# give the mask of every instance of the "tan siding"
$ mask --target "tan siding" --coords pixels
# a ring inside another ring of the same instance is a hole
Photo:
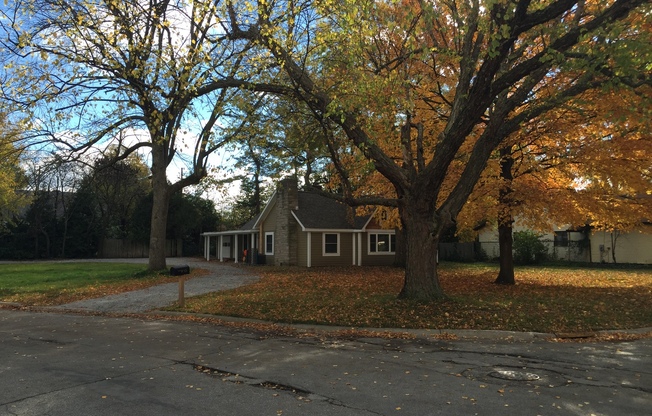
[[[340,256],[323,256],[323,233],[313,232],[311,245],[312,255],[312,267],[329,266],[350,266],[352,263],[352,248],[351,233],[339,233],[340,245]]]
[[[377,255],[378,254],[372,255],[368,255],[365,250],[362,257],[362,266],[390,266],[394,264],[395,254]]]
[[[298,237],[298,246],[297,248],[298,254],[297,258],[298,262],[298,266],[307,267],[307,233],[300,231]]]
[[[352,254],[352,240],[351,233],[340,233],[340,257],[342,266],[351,266],[353,261]]]
[[[267,232],[274,231],[276,227],[277,205],[275,205],[270,211],[264,223],[263,224],[263,232]]]
[[[276,227],[276,214],[277,206],[275,205],[271,209],[267,217],[261,226],[263,231],[259,233],[259,245],[260,249],[259,254],[265,256],[265,264],[270,265],[274,265],[274,255],[265,255],[265,232],[274,232]],[[274,237],[276,240],[276,232]]]

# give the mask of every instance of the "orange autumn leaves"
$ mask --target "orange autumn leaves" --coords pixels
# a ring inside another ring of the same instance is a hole
[[[506,288],[492,283],[495,278],[495,266],[481,265],[445,265],[438,274],[450,300],[443,302],[419,303],[395,299],[403,282],[403,270],[396,268],[259,268],[254,271],[265,276],[259,282],[237,289],[194,298],[187,302],[186,311],[253,318],[275,322],[306,323],[356,327],[381,328],[489,329],[546,332],[565,332],[631,328],[649,326],[652,322],[652,308],[648,305],[652,290],[652,272],[646,269],[629,271],[621,270],[583,270],[571,268],[529,268],[517,270],[519,285]]]

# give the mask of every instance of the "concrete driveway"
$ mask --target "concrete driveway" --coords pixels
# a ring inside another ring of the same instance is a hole
[[[139,313],[158,308],[169,306],[177,302],[179,293],[178,283],[168,283],[141,290],[118,294],[95,299],[90,299],[53,307],[54,310],[64,310],[109,313]],[[168,258],[167,263],[168,267],[179,265],[188,265],[191,269],[200,268],[208,270],[208,275],[187,280],[184,284],[184,290],[186,297],[195,296],[206,293],[230,289],[256,281],[258,277],[245,270],[226,263],[214,262],[208,262],[199,258]],[[95,259],[87,261],[116,262],[147,263],[147,259]],[[80,260],[69,260],[74,263]]]

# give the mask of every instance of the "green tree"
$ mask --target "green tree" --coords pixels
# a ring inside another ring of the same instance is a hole
[[[118,162],[112,161],[114,152],[110,151],[107,155],[98,158],[93,164],[93,169],[89,171],[79,180],[70,203],[70,216],[66,235],[66,257],[93,257],[97,255],[102,239],[109,238],[123,239],[128,237],[130,231],[132,215],[137,205],[144,196],[148,195],[151,191],[148,168],[136,153]]]
[[[95,208],[101,221],[99,228],[103,237],[108,238],[126,238],[129,232],[131,217],[136,205],[145,196],[151,192],[151,183],[149,177],[149,170],[142,159],[136,154],[132,154],[128,157],[117,162],[113,162],[114,155],[110,154],[95,160],[94,169],[82,184],[82,188],[87,188],[92,195],[95,202]]]
[[[245,57],[242,53],[252,47],[250,41],[233,41],[221,27],[225,18],[219,15],[224,9],[221,1],[205,0],[174,1],[164,0],[141,1],[85,0],[29,0],[11,2],[0,11],[0,33],[6,82],[2,90],[5,99],[20,107],[11,117],[26,131],[25,142],[45,150],[62,152],[71,157],[80,157],[99,145],[113,144],[119,151],[114,160],[120,160],[142,149],[148,149],[153,195],[149,257],[149,269],[165,269],[165,235],[170,197],[187,186],[197,184],[207,173],[210,155],[234,137],[242,120],[231,120],[229,107],[242,91],[238,88],[247,85],[258,71],[254,57]],[[176,180],[167,177],[167,169],[183,150],[187,150],[185,176]]]
[[[32,244],[32,251],[31,258],[53,258],[53,247],[56,243],[56,237],[58,234],[57,226],[56,209],[53,202],[52,193],[48,191],[36,191],[31,204],[25,215],[25,221],[28,225],[28,232],[29,240]]]
[[[22,153],[21,149],[14,144],[18,142],[20,135],[13,129],[6,125],[4,116],[0,113],[0,232],[6,231],[7,227],[14,222],[16,214],[27,204],[28,200],[26,195],[23,191],[26,184],[26,177],[24,172],[20,165]]]
[[[70,217],[67,235],[68,239],[66,246],[66,256],[73,258],[91,258],[97,256],[100,244],[100,240],[104,237],[105,230],[103,229],[104,219],[101,215],[98,209],[99,202],[96,195],[90,187],[82,185],[75,193],[72,203],[74,209]]]
[[[170,210],[170,216],[168,226],[168,232],[171,238],[180,239],[183,241],[183,255],[186,256],[202,254],[203,250],[203,241],[201,235],[203,232],[216,230],[221,222],[221,218],[215,209],[213,202],[209,200],[196,195],[183,193],[175,195],[171,201]]]
[[[69,228],[76,209],[75,194],[88,170],[83,164],[64,160],[56,154],[54,156],[40,159],[36,158],[26,163],[27,187],[29,194],[33,195],[32,202],[27,212],[26,221],[32,230],[31,235],[35,243],[35,247],[39,246],[39,238],[45,242],[45,252],[35,248],[35,257],[68,257],[67,244],[70,239]]]
[[[180,239],[184,241],[184,255],[192,255],[199,254],[203,248],[200,239],[200,233],[207,231],[215,231],[222,219],[216,211],[213,202],[192,194],[179,193],[172,196],[170,203],[170,211],[166,228],[166,234],[173,239]],[[142,198],[136,206],[132,214],[130,232],[129,237],[139,241],[147,241],[150,232],[149,228],[151,211],[151,206],[153,202],[153,197],[151,193]]]
[[[266,191],[267,189],[256,174],[254,172],[253,177],[243,177],[240,184],[240,192],[236,199],[227,216],[230,226],[237,227],[241,226],[261,212],[263,205],[266,201],[266,197],[271,195]]]
[[[356,149],[393,188],[393,199],[386,194],[367,197],[352,195],[348,170],[340,169],[346,202],[354,205],[381,204],[398,208],[406,243],[406,272],[401,298],[438,299],[444,295],[438,280],[434,253],[442,233],[454,223],[495,150],[525,123],[560,106],[583,92],[623,83],[634,88],[650,82],[649,59],[650,38],[644,29],[652,17],[647,0],[616,0],[605,2],[560,0],[533,2],[529,0],[492,1],[464,0],[441,2],[407,0],[395,3],[369,1],[296,3],[258,1],[253,9],[249,4],[230,4],[230,37],[255,42],[265,48],[295,86],[298,95],[319,119],[328,119],[344,131],[349,142],[344,149]],[[633,45],[641,47],[641,55],[624,53]]]
[[[265,184],[268,179],[277,179],[291,171],[294,176],[303,178],[304,186],[318,186],[324,182],[323,173],[328,160],[323,137],[325,135],[323,125],[310,116],[309,111],[304,104],[286,96],[259,96],[253,95],[250,100],[241,104],[241,111],[252,115],[246,128],[240,132],[241,139],[232,145],[232,149],[235,153],[234,159],[235,163],[234,167],[238,172],[247,172],[241,176],[240,194],[236,198],[228,218],[231,224],[238,226],[243,224],[262,211],[264,204],[271,195],[271,188]]]

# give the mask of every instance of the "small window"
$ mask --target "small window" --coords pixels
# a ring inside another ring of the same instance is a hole
[[[274,255],[274,233],[272,232],[266,232],[265,235],[265,254],[268,255]]]
[[[395,254],[396,239],[396,235],[392,233],[369,233],[369,254]]]
[[[569,243],[568,232],[566,231],[555,231],[554,236],[554,246],[557,247],[568,247]]]
[[[335,233],[330,234],[324,233],[323,236],[323,256],[339,256],[339,234]]]

